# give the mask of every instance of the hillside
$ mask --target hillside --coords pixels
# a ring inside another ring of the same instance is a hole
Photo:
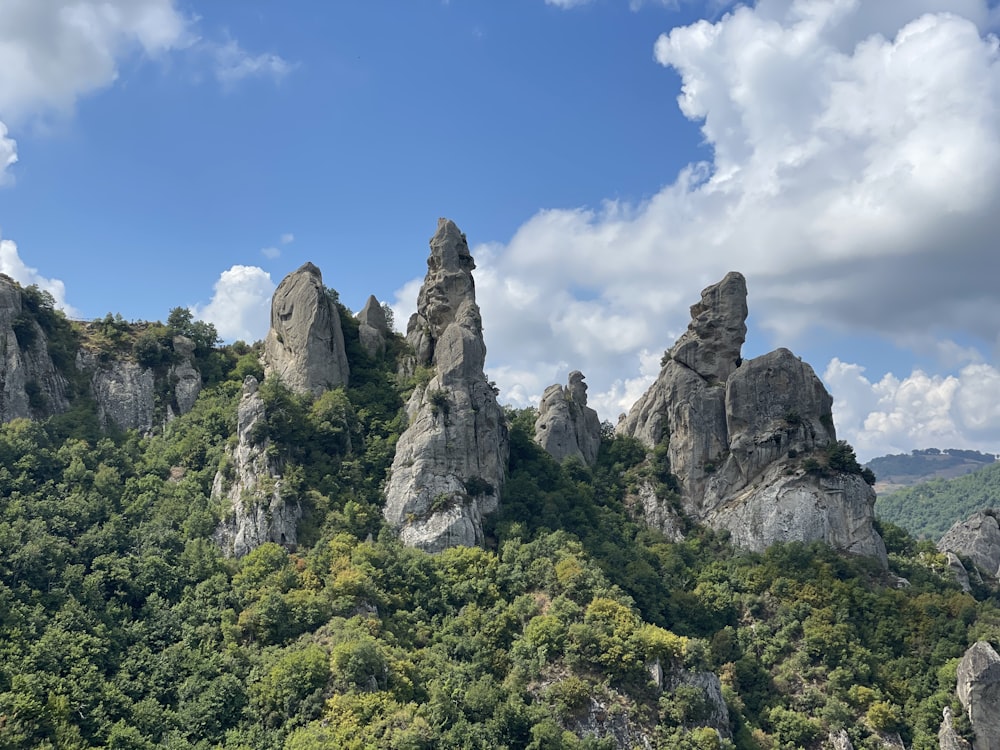
[[[971,450],[929,448],[913,451],[909,454],[895,454],[874,458],[865,465],[876,474],[878,480],[875,487],[879,495],[888,494],[904,487],[908,487],[935,479],[951,479],[977,471],[996,461],[996,456]]]
[[[827,395],[813,372],[785,349],[744,363],[739,357],[741,299],[710,286],[633,420],[635,435],[590,420],[580,373],[550,393],[544,410],[500,408],[481,368],[485,352],[465,236],[443,223],[407,338],[390,331],[374,297],[358,317],[342,306],[311,263],[288,276],[276,293],[266,342],[217,347],[213,331],[175,309],[166,324],[132,324],[115,318],[75,327],[45,303],[6,335],[4,402],[34,418],[9,414],[0,428],[0,750],[56,748],[286,750],[321,748],[647,748],[688,750],[935,749],[946,708],[956,743],[994,721],[978,698],[971,725],[955,684],[978,680],[961,661],[972,645],[988,657],[1000,639],[1000,596],[984,584],[962,592],[943,554],[891,524],[872,524],[868,479],[847,443],[835,441]],[[708,425],[719,452],[690,460],[699,424],[676,428],[678,384],[718,414]],[[557,462],[538,433],[557,430],[588,447]],[[44,375],[48,397],[29,404],[14,387]],[[731,315],[724,362],[714,337],[720,312]],[[55,368],[46,364],[49,330],[65,347]],[[765,386],[775,378],[792,385],[784,393]],[[730,531],[740,516],[760,527]],[[709,379],[688,366],[717,366]],[[23,290],[10,286],[8,299],[20,305]]]
[[[967,518],[974,512],[981,509],[1000,507],[1000,464],[993,463],[973,473],[953,479],[936,479],[879,497],[876,503],[876,513],[880,518],[903,527],[916,537],[937,540],[957,521]]]

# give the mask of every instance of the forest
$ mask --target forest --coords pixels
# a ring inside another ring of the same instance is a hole
[[[213,536],[225,511],[211,496],[212,481],[232,443],[241,384],[247,375],[261,376],[258,345],[217,346],[213,330],[195,328],[205,385],[193,409],[150,434],[102,432],[87,404],[46,420],[16,420],[0,426],[0,750],[55,748],[131,750],[371,748],[616,748],[616,737],[591,731],[596,719],[659,748],[769,750],[822,747],[832,732],[845,730],[857,750],[873,750],[898,737],[908,749],[935,750],[943,708],[952,706],[961,732],[970,732],[954,693],[957,660],[978,639],[1000,644],[1000,598],[981,584],[964,594],[950,575],[944,558],[905,517],[884,512],[880,530],[890,551],[890,571],[819,544],[780,544],[761,554],[736,551],[719,535],[691,524],[683,542],[672,543],[637,519],[630,490],[650,476],[669,489],[673,480],[664,455],[605,429],[596,466],[557,464],[531,440],[534,409],[508,410],[512,459],[498,514],[490,519],[486,548],[457,547],[434,555],[401,546],[382,521],[381,489],[405,420],[402,406],[414,383],[398,378],[396,360],[405,344],[397,336],[384,357],[370,358],[355,343],[356,319],[339,305],[351,366],[351,385],[316,397],[293,394],[272,378],[261,385],[271,446],[285,460],[285,482],[305,510],[295,550],[268,543],[239,559],[224,558]],[[114,346],[156,365],[170,361],[169,335],[198,323],[175,313],[166,324],[130,324],[110,317],[84,328],[55,316],[47,327],[67,339],[86,336],[91,346]],[[726,732],[717,732],[704,694],[686,685],[658,685],[650,670],[655,663],[674,673],[715,673],[729,714]]]

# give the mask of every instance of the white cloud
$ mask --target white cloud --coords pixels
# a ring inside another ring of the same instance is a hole
[[[270,318],[270,299],[275,287],[268,272],[256,266],[235,265],[222,273],[214,286],[214,295],[206,306],[191,306],[195,317],[213,324],[222,338],[227,341],[243,340],[249,342],[263,339],[268,330]]]
[[[281,256],[281,252],[280,248],[273,246],[267,246],[269,247],[262,248],[260,253],[269,259],[275,259]]]
[[[295,69],[296,64],[288,62],[277,54],[265,53],[254,56],[247,52],[234,39],[214,47],[215,74],[218,81],[225,86],[231,86],[245,79],[255,77],[268,77],[278,82]]]
[[[70,317],[78,317],[80,313],[66,302],[65,287],[63,281],[56,279],[51,279],[41,276],[37,269],[27,266],[20,257],[16,243],[9,240],[0,240],[0,273],[8,275],[23,286],[36,285],[40,288],[52,294],[58,308],[62,310]]]
[[[17,146],[16,141],[8,137],[8,131],[4,123],[0,120],[0,186],[8,185],[13,183],[13,176],[7,171],[17,160]]]
[[[507,244],[476,247],[477,289],[486,327],[490,371],[510,401],[533,398],[548,382],[565,382],[566,369],[582,369],[604,418],[615,418],[626,393],[651,380],[657,368],[648,366],[683,330],[700,290],[734,268],[747,274],[753,329],[768,331],[772,345],[793,346],[809,334],[858,332],[890,339],[900,346],[949,337],[973,343],[995,341],[1000,299],[996,292],[1000,189],[1000,56],[997,39],[987,33],[991,10],[983,0],[916,0],[905,4],[876,0],[761,0],[755,8],[741,6],[718,20],[673,29],[656,41],[655,58],[681,75],[680,110],[700,125],[712,160],[687,167],[674,181],[640,204],[609,202],[600,207],[541,211],[520,227]],[[942,355],[975,363],[977,347],[942,347]],[[626,385],[622,372],[647,372]]]
[[[295,240],[294,234],[290,233],[283,233],[280,238],[280,244],[286,245],[291,243]]]
[[[996,454],[1000,443],[1000,371],[988,364],[972,364],[951,375],[930,375],[918,369],[901,379],[890,373],[873,383],[864,376],[864,368],[835,358],[828,365],[823,377],[834,395],[834,417],[839,437],[853,443],[861,460],[892,453],[907,453],[914,449],[929,447],[974,449]]]
[[[6,118],[18,118],[51,110],[70,111],[79,96],[108,85],[116,79],[118,59],[135,50],[153,57],[190,42],[188,20],[179,11],[172,0],[5,0],[0,6],[0,112]]]
[[[581,6],[589,3],[593,0],[545,0],[546,4],[564,9],[568,9]]]

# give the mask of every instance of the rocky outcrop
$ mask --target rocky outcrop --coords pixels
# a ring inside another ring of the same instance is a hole
[[[194,367],[195,342],[184,336],[173,336],[172,342],[173,350],[179,361],[170,368],[167,375],[168,383],[172,386],[173,402],[168,408],[168,419],[189,412],[193,407],[202,388],[202,380],[200,372]]]
[[[983,510],[975,512],[968,520],[956,522],[941,539],[937,546],[941,552],[954,554],[971,562],[978,573],[990,582],[996,584],[1000,578],[1000,525],[994,510]]]
[[[265,377],[279,377],[285,385],[295,392],[319,394],[328,389],[348,384],[349,369],[339,312],[324,287],[320,270],[311,263],[307,263],[284,278],[275,291],[272,298],[270,329],[265,339],[264,354]]]
[[[832,750],[855,750],[845,729],[841,729],[836,731],[831,731],[828,737],[828,742]]]
[[[616,432],[638,438],[650,449],[664,445],[671,472],[678,478],[681,509],[691,518],[732,534],[734,544],[759,551],[776,542],[822,540],[839,549],[874,557],[887,565],[885,547],[873,526],[875,493],[860,475],[835,464],[830,456],[847,448],[838,445],[832,419],[832,399],[811,367],[784,348],[745,362],[740,353],[746,332],[746,284],[740,273],[730,273],[720,282],[705,289],[691,310],[692,320],[687,330],[665,355],[663,367],[655,383],[620,422]],[[644,502],[645,517],[654,526],[663,515]]]
[[[560,463],[570,457],[574,457],[586,465],[592,466],[596,461],[601,439],[601,425],[597,412],[587,406],[587,389],[582,372],[574,371],[569,374],[568,386],[552,385],[545,390],[540,404],[538,417],[535,423],[534,440]]]
[[[973,750],[972,746],[955,730],[952,712],[950,707],[945,706],[943,710],[943,719],[939,729],[938,736],[940,750]]]
[[[457,545],[483,544],[482,517],[496,510],[506,471],[509,449],[506,420],[483,370],[486,352],[479,309],[476,303],[472,270],[476,268],[465,237],[451,220],[441,219],[431,244],[427,275],[419,294],[417,312],[409,319],[406,338],[415,355],[406,368],[416,375],[417,383],[407,405],[408,427],[399,439],[386,491],[385,518],[397,529],[404,544],[434,551]]]
[[[216,474],[212,489],[212,499],[225,507],[225,518],[215,532],[215,538],[225,554],[240,557],[267,542],[274,542],[294,549],[297,543],[297,524],[302,514],[300,503],[284,498],[280,465],[268,455],[268,440],[266,436],[266,408],[258,390],[258,381],[251,375],[245,380],[237,417],[237,445],[227,453],[226,461]]]
[[[66,379],[59,373],[50,356],[45,333],[26,308],[21,288],[14,280],[0,273],[0,421],[6,422],[16,418],[42,418],[62,412],[69,408]]]
[[[975,737],[973,744],[974,750],[1000,750],[1000,657],[990,644],[984,641],[979,641],[970,647],[960,661],[957,670],[957,692],[959,699],[969,718]]]
[[[971,592],[970,576],[964,565],[957,555],[949,550],[944,552],[948,564],[948,568],[963,591],[967,593]]]
[[[357,317],[359,321],[359,340],[362,348],[370,357],[375,358],[384,354],[388,337],[390,333],[385,311],[375,296],[371,295]]]

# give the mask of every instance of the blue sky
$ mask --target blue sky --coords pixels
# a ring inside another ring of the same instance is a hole
[[[1000,95],[996,4],[980,0],[762,0],[755,4],[609,0],[450,0],[224,3],[186,0],[4,0],[0,13],[0,271],[49,288],[74,316],[91,318],[118,311],[128,319],[162,319],[173,306],[189,305],[230,339],[263,337],[271,289],[284,275],[310,259],[353,310],[371,293],[395,305],[402,325],[414,304],[436,218],[454,218],[472,244],[489,353],[487,368],[510,404],[535,404],[545,387],[578,368],[588,376],[591,404],[613,422],[654,378],[661,354],[683,330],[701,288],[733,269],[746,273],[750,292],[749,357],[785,345],[811,363],[835,395],[838,431],[865,457],[929,446],[1000,451],[999,261]]]

